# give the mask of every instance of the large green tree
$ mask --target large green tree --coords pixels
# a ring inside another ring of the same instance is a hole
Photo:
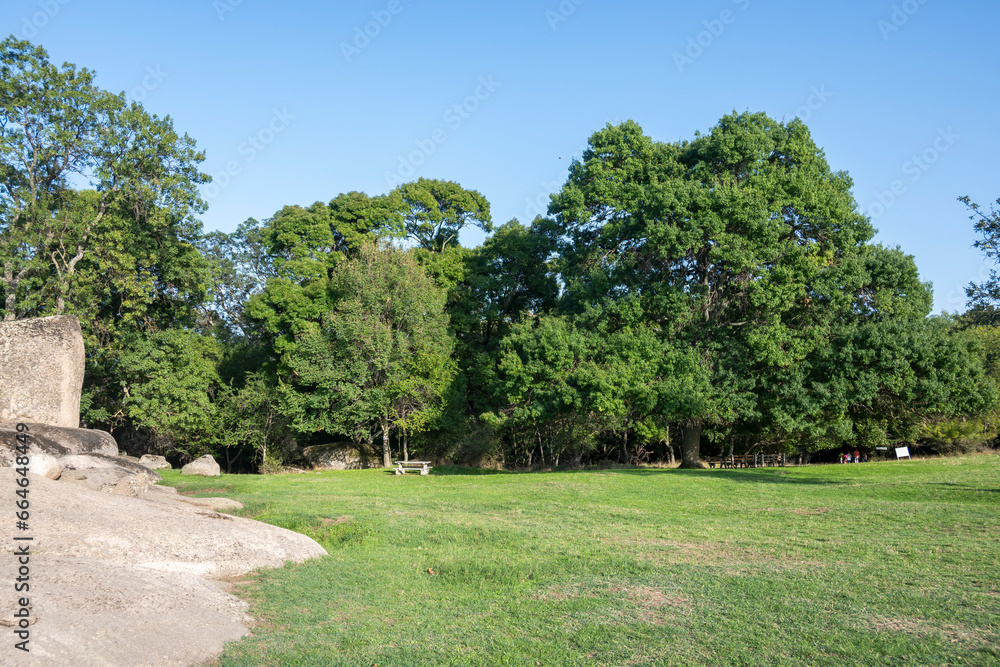
[[[131,247],[134,235],[182,238],[196,235],[197,223],[193,216],[205,209],[196,187],[209,179],[197,169],[204,155],[196,150],[193,139],[176,134],[171,119],[148,114],[139,104],[96,87],[93,72],[65,63],[61,68],[49,62],[46,50],[10,37],[0,43],[0,289],[4,319],[75,312],[74,308],[87,303],[88,281],[80,276],[86,262],[110,264],[122,258],[110,256],[122,252],[150,271],[150,281],[165,278]]]
[[[417,181],[401,185],[393,192],[401,197],[401,211],[407,235],[421,247],[431,251],[440,252],[450,246],[458,246],[460,230],[470,225],[478,227],[487,233],[493,229],[489,203],[479,192],[465,189],[455,182],[421,178]]]
[[[638,452],[654,430],[658,417],[678,418],[697,408],[711,388],[695,354],[689,350],[678,350],[662,336],[655,325],[644,321],[635,299],[588,308],[577,316],[547,315],[518,323],[502,341],[494,389],[499,407],[484,414],[486,421],[505,431],[511,450],[510,462],[531,465],[536,451],[542,463],[558,464],[566,453],[578,460],[601,443],[614,443],[603,454],[619,448],[627,461],[637,462],[642,458]]]
[[[702,436],[706,431],[717,439],[730,437],[734,429],[767,424],[787,397],[798,396],[800,410],[791,421],[814,419],[831,409],[817,382],[807,383],[799,370],[835,340],[850,336],[842,328],[901,317],[906,321],[926,316],[930,303],[929,288],[918,281],[911,257],[868,244],[875,232],[851,195],[852,182],[846,173],[832,170],[801,120],[779,123],[758,112],[725,116],[708,134],[677,143],[656,143],[631,121],[596,132],[581,159],[572,164],[568,181],[549,207],[563,233],[560,272],[566,288],[562,307],[575,314],[594,304],[637,299],[644,317],[676,348],[695,351],[710,388],[678,415],[683,435],[683,466],[699,467]],[[853,411],[878,409],[869,393],[850,404]],[[870,335],[859,338],[873,350],[885,342],[885,337]],[[854,426],[840,434],[846,438],[859,436]],[[798,433],[803,423],[785,424]]]
[[[173,347],[173,329],[197,327],[197,309],[207,293],[208,267],[195,246],[201,231],[197,216],[205,207],[197,188],[209,178],[198,170],[203,157],[190,137],[176,133],[170,118],[151,115],[139,104],[97,87],[94,72],[69,64],[53,65],[44,49],[10,37],[0,42],[0,314],[5,319],[64,314],[77,315],[82,322],[87,352],[82,417],[86,423],[112,429],[124,424],[157,431],[153,439],[170,442],[182,433],[186,437],[208,424],[210,375],[201,361],[214,357],[203,345]],[[167,349],[191,351],[192,359],[176,360],[158,353],[160,343]],[[179,367],[200,369],[191,376],[174,373]],[[205,443],[208,434],[200,433],[194,439]]]
[[[460,360],[461,374],[456,388],[461,394],[467,414],[475,416],[497,407],[494,383],[501,342],[517,324],[536,318],[551,311],[557,301],[558,285],[550,266],[551,256],[555,249],[555,241],[545,234],[546,221],[540,219],[529,228],[514,220],[499,227],[479,248],[463,253],[462,274],[449,284],[448,308],[456,340],[456,355]],[[430,258],[438,257],[439,253],[429,253]]]
[[[250,297],[243,314],[251,325],[264,333],[279,357],[294,352],[297,337],[316,328],[330,305],[328,297],[331,277],[338,265],[366,244],[377,243],[401,237],[403,233],[398,195],[370,197],[364,193],[353,192],[340,195],[327,204],[318,202],[309,207],[286,206],[265,222],[260,232],[260,239],[270,263],[266,287]]]
[[[275,277],[275,266],[265,247],[262,224],[252,218],[241,223],[233,233],[214,231],[204,235],[199,242],[200,251],[209,264],[211,274],[210,301],[206,306],[206,319],[222,324],[228,334],[248,339],[255,335],[245,313],[246,305],[252,296],[261,292],[270,278]]]
[[[454,374],[453,343],[444,309],[445,291],[437,287],[412,257],[396,249],[362,246],[356,255],[336,265],[328,286],[328,309],[322,314],[319,324],[297,335],[295,348],[283,356],[281,394],[285,413],[297,431],[304,434],[320,432],[345,435],[359,441],[381,435],[384,466],[391,464],[390,433],[392,429],[411,432],[423,429],[442,407],[443,395]]]
[[[152,436],[155,450],[178,454],[183,460],[191,460],[213,451],[223,437],[219,431],[216,398],[220,383],[218,372],[220,346],[213,336],[189,330],[170,329],[156,332],[135,332],[127,335],[116,358],[116,368],[112,371],[124,394],[123,410],[134,428],[147,430]]]

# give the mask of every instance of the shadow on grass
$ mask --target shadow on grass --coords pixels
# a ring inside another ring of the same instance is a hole
[[[516,471],[488,469],[484,469],[453,465],[434,466],[429,474],[445,476],[454,475],[476,476],[493,475],[505,475],[530,474],[536,471],[526,471],[523,473]]]
[[[977,492],[991,492],[996,493],[1000,492],[1000,489],[988,488],[981,487],[968,484],[963,484],[952,482],[933,482],[929,485],[934,486],[951,487],[946,490],[956,491]]]
[[[558,468],[520,471],[512,470],[488,470],[458,466],[438,466],[431,470],[430,475],[463,475],[467,476],[498,475],[580,474],[587,473],[645,476],[675,475],[696,477],[700,479],[709,478],[745,483],[765,483],[827,485],[835,485],[843,482],[822,478],[797,476],[789,473],[789,468],[765,468],[726,470],[708,469],[697,470],[673,468],[660,469],[635,467],[593,468]]]

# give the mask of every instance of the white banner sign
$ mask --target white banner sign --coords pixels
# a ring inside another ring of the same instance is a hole
[[[898,460],[904,457],[908,458],[912,460],[909,451],[908,447],[899,447],[895,448],[895,452]]]

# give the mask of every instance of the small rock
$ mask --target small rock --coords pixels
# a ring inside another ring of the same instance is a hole
[[[110,493],[117,495],[121,495],[139,498],[145,498],[148,489],[150,485],[150,479],[148,475],[144,473],[139,473],[119,480]]]
[[[28,467],[29,472],[52,480],[59,479],[63,469],[58,460],[53,456],[41,450],[33,444],[28,447],[29,462]],[[0,445],[0,467],[16,467],[17,454],[9,447]]]
[[[29,472],[54,480],[59,479],[62,472],[62,467],[55,457],[45,453],[39,452],[30,457]]]
[[[162,469],[172,469],[172,467],[168,461],[163,456],[146,454],[142,456],[139,460],[141,464],[153,470]]]

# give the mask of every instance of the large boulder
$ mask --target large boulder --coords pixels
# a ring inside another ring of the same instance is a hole
[[[54,316],[39,318],[0,322],[0,422],[32,422],[72,428],[78,427],[80,419],[80,402],[84,373],[84,343],[78,318],[71,316]]]
[[[364,452],[349,442],[343,442],[306,447],[303,451],[304,458],[314,467],[335,470],[351,470],[372,467],[371,462]]]
[[[212,456],[207,454],[182,467],[181,474],[190,475],[217,476],[221,476],[221,469],[219,465]]]
[[[111,434],[101,430],[59,427],[38,423],[24,423],[28,430],[22,434],[29,444],[36,445],[42,450],[58,458],[73,454],[97,454],[111,456],[117,456],[119,452],[116,441]],[[18,432],[14,423],[0,423],[0,444],[13,448],[17,443]]]

